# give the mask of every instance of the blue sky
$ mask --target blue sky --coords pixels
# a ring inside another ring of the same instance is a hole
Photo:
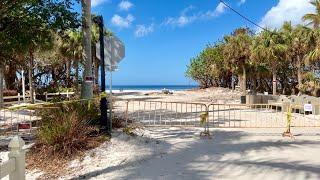
[[[195,56],[209,43],[213,43],[236,28],[246,26],[255,29],[256,28],[225,7],[217,0],[92,0],[92,12],[96,14],[103,15],[106,26],[120,38],[126,44],[126,56],[119,66],[119,71],[115,72],[113,76],[113,82],[117,85],[186,85],[193,82],[185,77],[185,71],[190,59]],[[277,28],[286,20],[291,20],[294,24],[301,23],[301,16],[307,12],[314,11],[313,7],[309,5],[308,0],[226,0],[227,3],[257,23],[264,27]]]

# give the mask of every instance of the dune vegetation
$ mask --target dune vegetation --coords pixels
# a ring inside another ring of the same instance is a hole
[[[248,88],[254,93],[261,92],[269,92],[275,94],[295,94],[302,93],[316,96],[320,96],[320,78],[319,74],[320,62],[320,32],[319,28],[320,10],[320,0],[315,0],[310,2],[316,7],[316,14],[307,14],[302,18],[305,23],[304,25],[293,25],[289,22],[285,22],[280,29],[265,29],[255,32],[248,28],[237,28],[233,33],[224,36],[221,40],[209,45],[195,57],[191,59],[186,71],[186,76],[198,82],[204,88],[215,86],[233,88],[239,85],[241,90],[245,93]]]

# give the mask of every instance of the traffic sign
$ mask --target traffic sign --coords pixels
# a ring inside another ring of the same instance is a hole
[[[104,43],[105,49],[104,47],[105,62],[105,66],[108,67],[109,70],[113,70],[116,68],[109,68],[112,67],[117,66],[121,60],[125,57],[125,47],[121,40],[115,36],[113,35],[114,36],[104,37]],[[100,57],[100,43],[97,43],[96,46],[96,55],[98,59],[102,59]]]

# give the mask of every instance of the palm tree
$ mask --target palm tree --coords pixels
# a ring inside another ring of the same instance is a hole
[[[83,80],[81,94],[81,98],[86,99],[91,99],[93,96],[93,86],[92,82],[90,82],[86,81],[85,77],[92,77],[92,61],[91,40],[91,0],[82,0],[82,13],[83,11],[82,19],[83,39],[84,54],[83,59],[84,67]]]
[[[252,53],[251,57],[254,61],[263,65],[266,65],[272,73],[272,83],[273,95],[276,95],[277,87],[277,71],[280,66],[282,62],[282,61],[286,59],[285,54],[287,47],[284,41],[282,36],[275,31],[263,30],[258,37],[256,37],[252,45],[251,50],[252,48]]]
[[[242,81],[241,88],[244,95],[246,92],[246,84],[247,82],[246,77],[247,77],[246,73],[246,69],[249,64],[251,52],[250,47],[252,40],[251,32],[246,28],[240,28],[235,30],[233,34],[231,36],[227,36],[223,39],[225,39],[225,43],[224,47],[223,52],[227,66],[231,67],[236,70],[239,74],[242,74]]]
[[[76,89],[78,89],[79,70],[79,63],[81,59],[83,54],[82,37],[82,32],[78,30],[72,30],[74,31],[69,31],[67,32],[68,38],[68,44],[69,50],[67,50],[71,52],[73,61],[73,66],[75,70],[75,76],[74,81]]]
[[[290,45],[292,60],[294,65],[297,71],[298,86],[300,93],[301,91],[302,83],[302,78],[304,67],[310,51],[313,47],[316,42],[313,31],[309,28],[301,25],[298,25],[293,31],[292,33],[293,37],[291,47]]]
[[[94,86],[96,90],[98,86],[98,75],[100,62],[98,58],[96,56],[96,44],[99,40],[99,28],[95,22],[92,26],[91,34],[92,38],[91,40],[92,42],[92,60],[94,67]]]
[[[314,7],[315,5],[316,11],[315,13],[311,13],[305,14],[302,18],[303,21],[307,21],[308,22],[307,25],[313,25],[314,29],[319,28],[320,24],[320,0],[313,0],[310,2]]]

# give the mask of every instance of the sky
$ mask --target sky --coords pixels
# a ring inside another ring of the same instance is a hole
[[[196,84],[193,81],[185,77],[185,72],[191,58],[194,57],[209,44],[212,44],[239,27],[248,27],[258,31],[259,29],[246,21],[226,7],[218,0],[92,0],[92,13],[102,15],[104,19],[105,26],[113,32],[117,37],[123,41],[126,47],[126,56],[119,65],[119,70],[113,73],[113,83],[116,85],[183,85]],[[274,28],[280,27],[284,21],[290,21],[294,24],[302,23],[300,18],[306,13],[313,12],[314,8],[309,4],[309,0],[224,0],[232,7],[263,27]]]

